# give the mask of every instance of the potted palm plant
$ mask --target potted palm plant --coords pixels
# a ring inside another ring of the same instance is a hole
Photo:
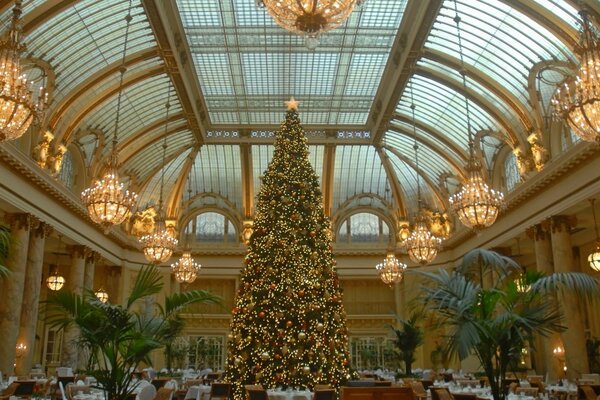
[[[405,373],[408,377],[412,375],[412,364],[415,360],[415,353],[417,348],[423,344],[424,334],[423,329],[418,324],[420,317],[420,313],[414,313],[406,320],[398,319],[399,324],[399,328],[391,327],[395,335],[394,344],[400,356],[400,359],[405,363]]]
[[[579,296],[590,297],[599,295],[598,281],[591,276],[581,273],[557,273],[547,276],[537,273],[522,274],[522,269],[514,260],[489,250],[475,249],[464,256],[460,264],[452,273],[442,269],[436,272],[420,272],[430,282],[423,287],[427,307],[436,314],[446,328],[449,350],[456,353],[461,360],[472,354],[477,356],[489,381],[494,399],[499,400],[506,396],[505,376],[510,364],[535,334],[546,335],[566,329],[561,324],[561,314],[553,294],[559,290],[574,290]],[[486,278],[489,284],[484,287],[482,283]]]
[[[47,301],[47,311],[50,324],[61,329],[74,325],[80,330],[79,345],[88,356],[86,374],[94,376],[99,385],[105,392],[108,400],[126,400],[134,391],[132,371],[142,362],[150,365],[149,352],[163,347],[165,340],[172,332],[172,321],[179,319],[178,314],[191,304],[198,303],[218,303],[219,298],[206,291],[196,290],[166,296],[163,304],[157,304],[156,313],[141,312],[137,311],[135,305],[141,299],[159,293],[163,286],[160,273],[155,266],[143,266],[136,279],[130,294],[124,305],[120,305],[100,302],[91,290],[81,295],[67,291],[55,292]]]

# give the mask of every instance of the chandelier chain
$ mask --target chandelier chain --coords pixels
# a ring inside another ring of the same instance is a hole
[[[171,89],[171,85],[169,84],[167,95],[167,101],[165,105],[166,110],[165,115],[165,128],[163,140],[162,163],[159,200],[158,212],[161,213],[163,208],[164,182],[164,179],[166,167],[166,153],[168,146],[167,141],[169,120],[170,102]]]
[[[412,121],[413,135],[414,142],[413,147],[415,154],[416,171],[417,193],[417,202],[418,212],[421,208],[421,195],[420,178],[419,155],[419,148],[417,140],[416,123],[416,118],[415,114],[416,106],[414,102],[414,97],[412,85],[410,87],[410,93],[411,105],[410,103]]]
[[[126,60],[128,45],[128,41],[130,29],[130,25],[132,20],[131,9],[132,11],[132,0],[129,0],[128,12],[125,18],[126,23],[122,57],[121,62],[121,66],[119,70],[120,75],[117,102],[114,131],[112,143],[112,148],[111,167],[117,168],[118,164],[117,159],[118,132],[120,119],[120,113],[122,101],[124,78],[126,70]]]
[[[470,106],[467,89],[466,69],[465,64],[463,50],[461,29],[460,28],[461,17],[459,16],[458,9],[457,0],[454,0],[455,17],[453,19],[456,25],[457,33],[457,42],[459,50],[460,64],[460,70],[459,72],[462,78],[463,93],[465,101],[465,109],[467,121],[467,128],[469,151],[469,156],[473,159],[474,153],[474,142],[473,138],[470,114]]]
[[[597,221],[596,217],[595,204],[595,200],[597,199],[592,198],[589,200],[591,204],[593,218],[594,222],[594,226],[595,234],[596,241],[600,243],[600,238]]]

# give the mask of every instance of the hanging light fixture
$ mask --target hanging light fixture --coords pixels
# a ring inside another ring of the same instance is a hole
[[[25,50],[25,46],[21,41],[21,24],[20,17],[22,13],[20,0],[16,0],[13,10],[13,15],[11,25],[4,39],[0,41],[0,142],[17,139],[27,131],[32,122],[41,120],[43,116],[43,111],[46,105],[47,97],[45,90],[41,87],[38,99],[34,100],[32,92],[28,87],[27,79],[22,73],[20,62],[20,56]]]
[[[169,101],[170,95],[170,87],[167,95],[165,127],[163,146],[160,192],[157,213],[153,233],[141,237],[140,240],[145,257],[149,262],[157,264],[166,262],[169,260],[178,244],[178,240],[172,236],[171,232],[166,227],[163,206],[164,178],[166,167],[166,152],[167,148],[168,124],[170,105]]]
[[[389,253],[386,257],[383,262],[376,265],[376,269],[379,275],[381,280],[386,284],[391,286],[402,281],[407,268],[406,264],[402,263],[397,259],[393,253]]]
[[[469,153],[469,159],[465,168],[467,172],[467,180],[463,184],[461,190],[450,197],[449,202],[451,207],[456,213],[463,224],[470,229],[478,230],[492,225],[495,221],[500,211],[504,204],[504,198],[503,193],[490,188],[486,183],[482,175],[480,162],[475,158],[474,149],[474,144],[470,116],[470,110],[467,89],[466,73],[462,45],[460,25],[460,18],[458,14],[456,0],[454,3],[456,15],[454,19],[457,29],[458,44],[461,64],[461,71],[467,122]]]
[[[335,29],[347,20],[356,5],[360,5],[361,0],[258,0],[258,4],[264,6],[277,24],[289,31],[306,37],[306,47],[312,50],[316,48],[319,43],[318,38],[321,33]]]
[[[588,256],[588,261],[591,268],[595,271],[600,272],[600,237],[596,218],[595,207],[595,198],[590,199],[590,200],[594,222],[594,226],[596,239],[596,247],[594,251]]]
[[[82,192],[81,197],[91,219],[104,227],[106,232],[114,225],[119,225],[127,219],[131,214],[135,206],[137,198],[136,194],[124,189],[124,185],[120,182],[118,174],[118,154],[117,150],[119,121],[123,89],[123,82],[126,69],[125,65],[130,25],[132,19],[131,12],[131,0],[130,0],[129,5],[128,13],[125,19],[126,21],[125,38],[120,73],[120,79],[115,120],[114,134],[112,142],[112,149],[108,169],[103,177],[95,182],[93,186],[86,189]]]
[[[170,266],[177,282],[182,283],[190,283],[194,282],[201,269],[201,265],[195,262],[191,254],[189,236],[189,232],[185,232],[186,236],[184,249],[182,257],[175,263]],[[191,195],[192,191],[191,186],[191,176],[193,169],[194,171],[195,159],[192,163],[189,173],[188,180],[188,200],[191,199]],[[183,208],[183,200],[182,202],[182,210]]]
[[[589,10],[583,9],[578,13],[581,17],[581,27],[579,44],[574,51],[579,55],[580,66],[575,79],[564,83],[563,88],[559,87],[552,101],[554,108],[555,114],[565,119],[572,131],[583,140],[593,142],[600,142],[600,35],[589,18]]]
[[[419,149],[417,140],[415,116],[416,105],[414,103],[413,92],[411,87],[411,104],[412,122],[414,142],[413,148],[415,153],[417,192],[417,202],[418,212],[413,229],[404,242],[409,256],[411,260],[422,265],[428,264],[435,259],[441,247],[442,239],[433,235],[427,225],[427,220],[423,212],[420,186]]]
[[[65,278],[61,275],[60,276],[58,268],[59,262],[59,258],[61,247],[62,239],[62,235],[58,235],[58,241],[59,239],[57,251],[55,254],[56,258],[56,263],[49,265],[50,270],[50,274],[46,280],[46,284],[49,289],[53,291],[58,291],[64,286],[65,282]]]
[[[109,296],[107,292],[101,287],[94,293],[98,300],[103,303],[107,303],[109,299]]]

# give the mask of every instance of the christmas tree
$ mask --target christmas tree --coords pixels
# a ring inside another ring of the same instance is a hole
[[[311,388],[318,383],[329,384],[336,388],[350,377],[348,341],[346,319],[332,252],[330,224],[324,213],[317,175],[309,162],[307,141],[298,117],[297,102],[290,99],[286,118],[276,135],[274,155],[262,179],[262,184],[257,200],[253,234],[250,239],[235,303],[229,339],[225,378],[234,384],[235,400],[245,399],[244,385],[256,383],[266,388],[283,387]]]

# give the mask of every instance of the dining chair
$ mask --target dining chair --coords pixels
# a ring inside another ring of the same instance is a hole
[[[154,398],[154,400],[172,400],[174,390],[169,388],[163,387],[159,389],[158,390]]]
[[[154,385],[150,384],[143,387],[142,388],[139,392],[137,398],[138,396],[138,400],[153,400],[155,397],[157,393],[156,387]]]
[[[451,395],[447,388],[433,388],[431,391],[431,399],[434,400],[453,400]]]
[[[333,400],[336,398],[336,394],[335,390],[331,389],[320,389],[314,391],[313,400]]]
[[[540,390],[536,387],[517,387],[515,390],[515,394],[533,397],[537,397]],[[595,400],[595,396],[594,395],[594,399],[591,400]]]
[[[9,386],[1,393],[0,394],[0,400],[7,400],[12,396],[13,396],[16,390],[19,385],[18,382],[13,382],[9,384]]]
[[[579,387],[579,391],[583,393],[584,397],[585,400],[596,400],[597,396],[592,386],[588,385],[580,385]]]
[[[230,383],[218,383],[216,382],[211,385],[211,390],[209,399],[211,400],[215,399],[222,400],[227,400],[230,398],[232,386]]]
[[[477,400],[477,395],[472,393],[453,393],[452,396],[454,399],[455,400]]]
[[[421,381],[411,381],[409,384],[415,396],[418,400],[427,400],[428,395]]]
[[[247,394],[249,400],[268,400],[268,396],[266,390],[262,388],[260,389],[246,389]]]
[[[72,383],[68,383],[66,387],[66,396],[68,400],[73,400],[74,396],[78,394],[80,392],[88,394],[92,392],[90,386],[84,385],[77,385]]]

